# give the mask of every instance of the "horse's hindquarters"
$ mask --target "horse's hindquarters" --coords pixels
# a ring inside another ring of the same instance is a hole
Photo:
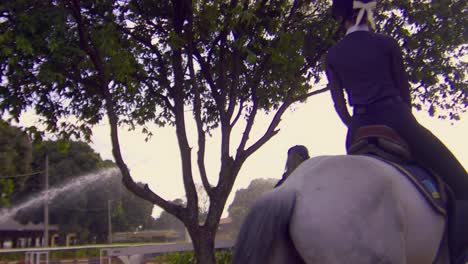
[[[437,251],[444,225],[443,218],[436,214],[410,182],[392,167],[380,161],[371,158],[358,156],[338,156],[336,157],[323,157],[308,161],[296,170],[286,184],[285,188],[293,190],[297,193],[296,204],[291,221],[290,230],[295,246],[307,263],[431,263]]]
[[[402,174],[397,174],[401,177],[396,177],[394,190],[401,205],[402,210],[404,214],[406,250],[409,259],[408,263],[434,263],[434,258],[436,258],[444,235],[445,225],[446,219],[441,214],[437,213],[416,187]],[[442,261],[436,263],[449,263],[448,259],[448,247],[444,243],[441,254]]]

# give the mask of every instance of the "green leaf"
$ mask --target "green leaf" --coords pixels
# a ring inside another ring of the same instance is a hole
[[[62,140],[57,141],[57,151],[62,154],[66,154],[70,147],[70,141],[65,139],[60,139]]]

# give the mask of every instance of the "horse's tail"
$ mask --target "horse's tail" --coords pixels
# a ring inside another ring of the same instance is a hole
[[[289,231],[289,223],[295,204],[296,197],[294,192],[282,189],[277,189],[262,196],[256,201],[243,223],[237,238],[233,257],[232,264],[242,264],[267,263],[268,258],[271,254],[275,240],[286,238],[290,240]]]

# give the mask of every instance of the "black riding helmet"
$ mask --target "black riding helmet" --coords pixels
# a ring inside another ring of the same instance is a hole
[[[352,15],[353,11],[353,0],[333,0],[332,9],[332,15],[334,19],[339,20],[344,20]]]
[[[366,20],[362,17],[364,14],[369,12],[368,9],[364,8],[364,11],[360,11],[366,4],[373,3],[375,7],[376,0],[333,0],[332,9],[332,14],[333,18],[341,22],[343,22],[350,18],[359,14],[360,19],[359,23]],[[371,14],[367,14],[368,18],[367,20],[371,20],[370,23],[373,29],[375,27],[374,22],[372,16],[372,8],[369,8]],[[359,12],[363,12],[361,15]]]
[[[296,145],[292,147],[288,150],[288,155],[292,153],[292,152],[296,152],[303,160],[306,160],[310,158],[309,155],[308,151],[306,147],[302,145]]]

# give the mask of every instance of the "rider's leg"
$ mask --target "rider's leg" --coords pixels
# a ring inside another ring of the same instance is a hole
[[[398,115],[400,119],[399,121],[400,125],[395,126],[397,131],[407,142],[410,147],[411,151],[415,157],[421,164],[430,168],[438,174],[451,188],[457,200],[468,200],[468,175],[464,168],[448,148],[435,136],[428,130],[418,123],[409,110],[408,111],[400,110]]]
[[[397,103],[392,105],[388,105],[381,107],[377,105],[369,108],[361,114],[355,113],[347,136],[347,147],[349,147],[353,135],[358,128],[365,125],[386,125],[394,129],[408,144],[414,156],[422,165],[432,169],[435,172],[447,183],[454,193],[456,201],[454,207],[451,211],[449,227],[449,236],[452,258],[459,258],[460,263],[466,264],[464,258],[468,258],[468,227],[464,224],[468,222],[468,176],[465,169],[446,146],[434,135],[428,130],[418,123],[407,106],[402,103]]]
[[[447,183],[454,193],[456,200],[450,216],[449,231],[449,238],[452,258],[457,260],[456,264],[468,262],[468,229],[466,225],[468,221],[468,176],[465,169],[446,146],[434,135],[428,130],[418,123],[412,114],[409,108],[398,106],[388,111],[382,111],[382,119],[386,121],[385,124],[393,128],[407,141],[414,156],[421,164],[430,168],[434,171]]]
[[[415,156],[424,164],[434,170],[450,187],[453,191],[456,199],[453,210],[449,218],[449,236],[451,256],[455,264],[465,264],[468,260],[468,228],[466,224],[468,221],[468,177],[463,167],[441,141],[436,138],[433,134],[423,127],[417,124],[408,127],[400,132],[409,143]]]
[[[458,200],[454,204],[450,211],[448,230],[449,245],[451,254],[452,262],[455,264],[464,264],[468,263],[468,230],[467,226],[468,212],[468,201]]]
[[[421,164],[431,169],[441,177],[451,188],[457,200],[468,200],[468,176],[466,170],[447,147],[435,136],[428,130],[418,123],[412,114],[410,109],[403,103],[394,103],[396,104],[382,106],[376,105],[368,108],[363,115],[354,113],[351,125],[349,129],[346,142],[348,148],[355,132],[359,127],[367,125],[386,125],[392,128],[406,141],[410,148],[412,153]]]

